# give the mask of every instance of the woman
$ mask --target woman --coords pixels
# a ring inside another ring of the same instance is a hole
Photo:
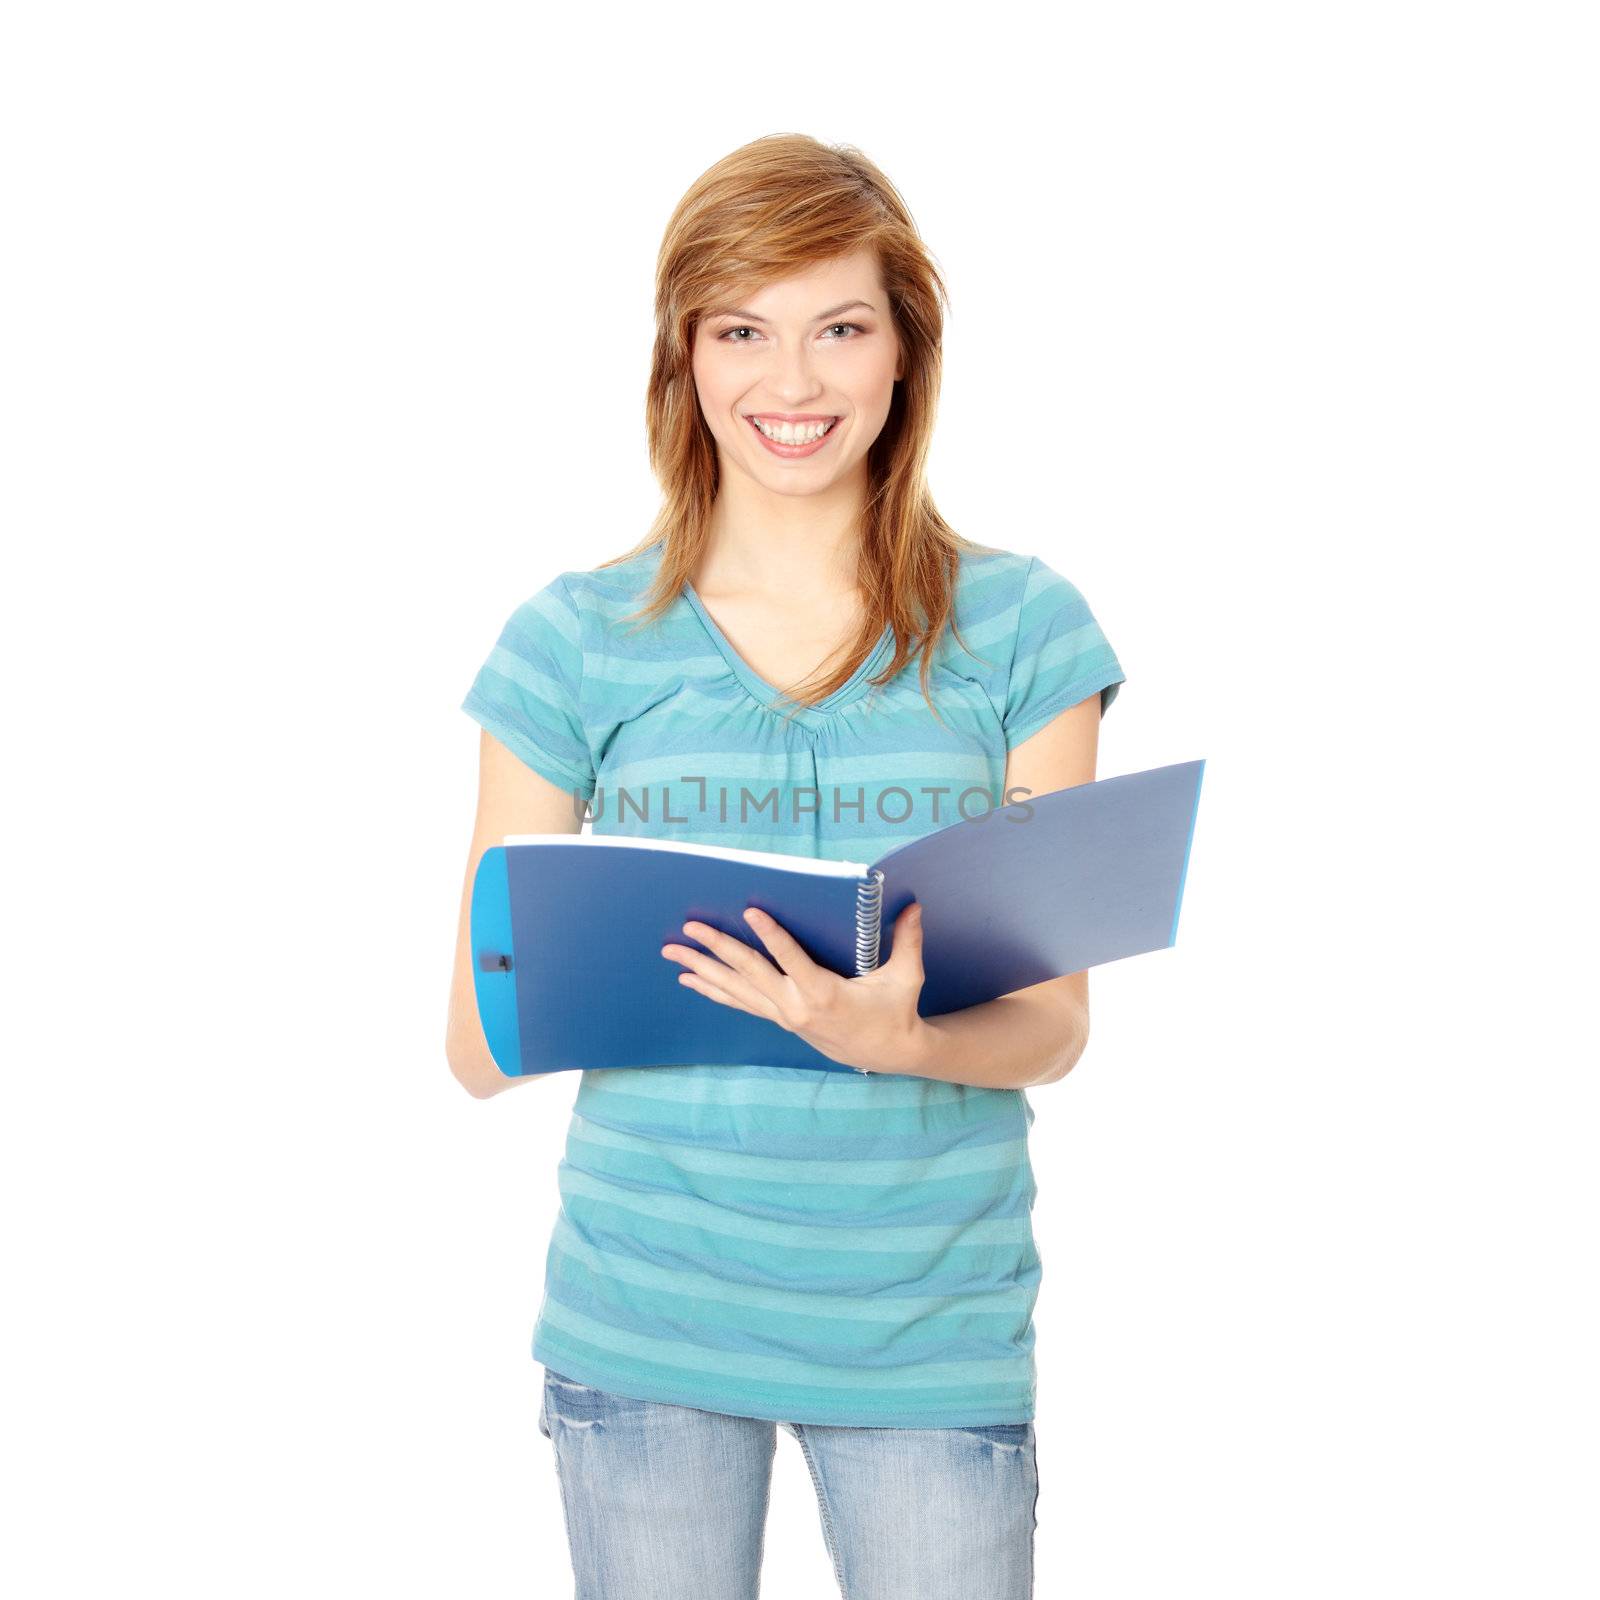
[[[647,405],[650,452],[665,502],[643,544],[591,570],[562,572],[512,614],[463,703],[482,727],[479,806],[463,895],[448,1040],[451,1070],[480,1097],[514,1086],[491,1062],[473,1004],[468,932],[469,889],[480,853],[510,832],[578,831],[588,802],[594,830],[857,860],[1010,799],[1092,781],[1099,721],[1124,675],[1078,590],[1037,558],[962,539],[938,515],[922,479],[939,384],[943,285],[897,192],[859,152],[787,134],[754,141],[701,176],[670,220],[657,267],[658,330]],[[895,920],[881,969],[849,980],[815,966],[778,923],[754,911],[742,938],[692,921],[661,951],[665,968],[706,1000],[768,1017],[858,1073],[750,1066],[666,1066],[584,1072],[575,1098],[532,1353],[546,1367],[540,1427],[553,1444],[580,1597],[755,1596],[777,1426],[800,1441],[840,1586],[850,1597],[1029,1596],[1037,1495],[1032,1314],[1041,1268],[1032,1237],[1027,1088],[1062,1078],[1088,1037],[1084,972],[953,1014],[919,1018],[922,931],[914,905]]]

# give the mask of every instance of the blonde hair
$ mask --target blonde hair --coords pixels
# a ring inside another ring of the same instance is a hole
[[[961,551],[988,551],[956,533],[936,509],[924,479],[941,379],[945,284],[901,197],[885,175],[855,146],[824,144],[804,134],[783,133],[760,137],[719,160],[690,186],[668,222],[657,259],[655,298],[656,333],[646,403],[650,463],[664,493],[648,535],[631,551],[600,564],[614,566],[664,540],[661,565],[636,617],[652,622],[676,601],[705,548],[718,486],[716,445],[699,407],[692,371],[695,333],[706,311],[730,293],[756,288],[867,247],[875,251],[904,363],[884,427],[868,453],[869,488],[860,528],[858,582],[866,606],[862,628],[844,660],[810,694],[819,701],[852,678],[892,622],[895,653],[874,685],[890,680],[921,650],[920,682],[925,699],[934,645],[947,621],[961,644],[952,613]]]

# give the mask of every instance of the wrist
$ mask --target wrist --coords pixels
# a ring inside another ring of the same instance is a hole
[[[929,1075],[927,1069],[936,1063],[941,1054],[945,1039],[933,1020],[917,1015],[910,1025],[891,1063],[872,1070],[896,1075],[913,1076]]]
[[[942,1038],[923,1015],[911,1020],[899,1043],[885,1056],[879,1056],[877,1067],[850,1067],[863,1076],[920,1078],[924,1067],[934,1060]]]

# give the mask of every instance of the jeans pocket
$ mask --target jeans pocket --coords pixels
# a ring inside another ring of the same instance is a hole
[[[550,1368],[546,1367],[545,1372],[546,1383],[555,1385],[560,1388],[597,1395],[603,1392],[569,1377]]]
[[[1034,1437],[1034,1425],[1030,1422],[1015,1423],[1001,1423],[961,1427],[954,1430],[994,1444],[1026,1449],[1031,1448]]]

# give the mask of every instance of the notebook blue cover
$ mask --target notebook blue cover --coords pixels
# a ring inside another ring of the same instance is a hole
[[[483,853],[475,876],[469,924],[479,1013],[492,1057],[506,1075],[661,1064],[755,1064],[853,1072],[773,1022],[720,1003],[677,982],[683,967],[660,956],[664,943],[697,944],[681,927],[689,918],[704,922],[770,956],[741,913],[752,904],[770,913],[817,962],[847,977],[890,957],[892,921],[913,899],[923,906],[924,1017],[962,1009],[1043,981],[1175,944],[1204,764],[1197,760],[1115,777],[1024,800],[910,840],[869,863],[822,861],[735,850],[714,853],[675,841],[587,834],[517,835]]]

